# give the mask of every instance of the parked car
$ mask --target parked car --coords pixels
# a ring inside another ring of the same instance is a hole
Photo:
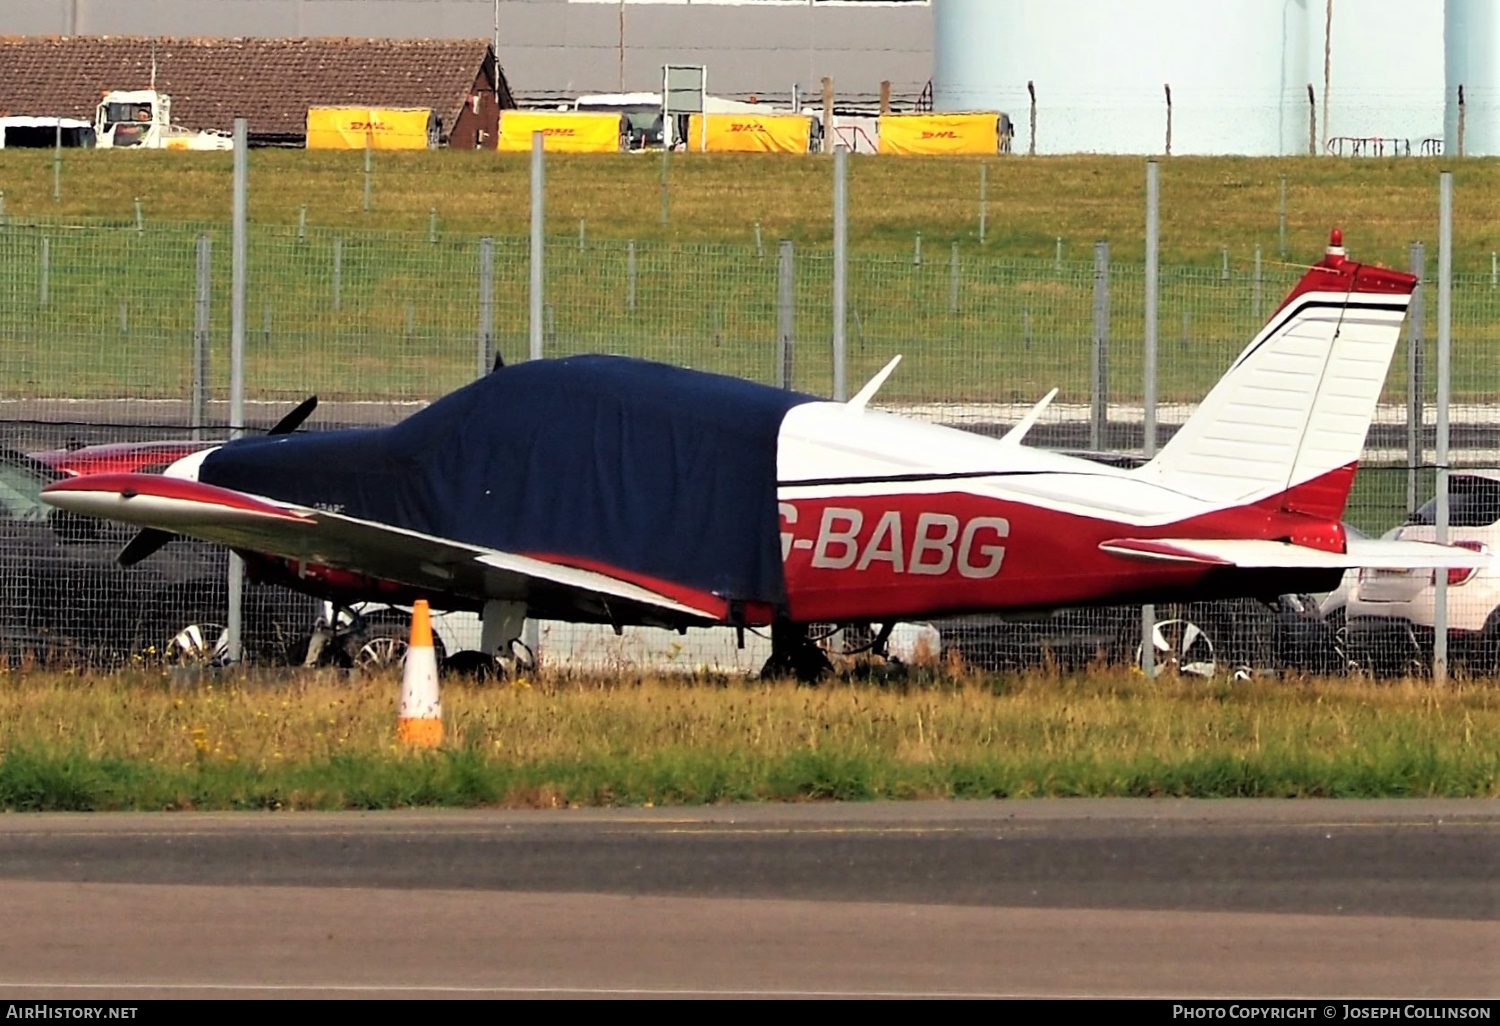
[[[1154,673],[1169,671],[1207,678],[1225,674],[1243,677],[1262,672],[1332,673],[1342,668],[1330,622],[1324,619],[1314,595],[1284,594],[1269,602],[1241,599],[1155,605]],[[1142,665],[1142,618],[1140,605],[1056,610],[1018,618],[987,616],[935,621],[944,652],[956,652],[970,665],[985,670],[1020,669],[1053,666],[1070,671],[1097,664]]]
[[[222,548],[180,539],[150,560],[129,569],[118,566],[114,557],[134,532],[129,528],[60,511],[40,501],[40,490],[65,474],[14,450],[0,449],[0,649],[11,662],[30,658],[48,664],[118,666],[143,661],[199,658],[220,641],[227,608],[227,553]],[[316,612],[312,600],[276,589],[246,589],[244,635],[247,658],[281,659],[296,636],[305,633]]]
[[[1352,664],[1380,675],[1426,672],[1430,668],[1434,636],[1437,573],[1446,572],[1448,588],[1447,610],[1449,650],[1453,663],[1476,675],[1500,673],[1500,564],[1493,560],[1482,568],[1441,571],[1405,569],[1357,570],[1346,574],[1343,590],[1347,653]],[[1449,477],[1449,542],[1482,553],[1500,553],[1500,469],[1454,471]],[[1433,498],[1413,513],[1408,523],[1388,532],[1388,537],[1426,541],[1436,540],[1437,498]]]

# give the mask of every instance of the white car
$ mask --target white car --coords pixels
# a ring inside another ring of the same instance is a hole
[[[1349,571],[1343,585],[1346,653],[1353,664],[1383,674],[1426,671],[1432,657],[1435,617],[1436,573],[1447,572],[1447,614],[1450,657],[1471,673],[1487,675],[1500,671],[1500,561],[1493,559],[1480,569],[1453,569],[1446,571],[1393,569]],[[1481,553],[1500,553],[1500,470],[1467,469],[1450,475],[1450,506],[1448,542]],[[1418,509],[1407,524],[1388,532],[1387,537],[1425,541],[1436,540],[1436,497]]]
[[[772,653],[768,632],[746,629],[742,634],[729,627],[695,628],[683,633],[662,628],[626,627],[618,632],[607,625],[538,621],[536,636],[541,660],[549,666],[578,671],[714,672],[751,675],[759,672]],[[326,607],[319,629],[325,632],[309,660],[313,665],[330,657],[319,654],[329,645],[335,662],[368,669],[398,665],[405,656],[410,627],[410,610],[406,607],[364,602],[349,611]],[[477,653],[481,645],[481,620],[475,613],[433,611],[431,620],[439,664],[454,672],[475,673],[486,661]],[[911,664],[937,660],[941,651],[941,637],[930,624],[895,624],[887,642],[887,652],[896,659]],[[872,639],[831,627],[823,643],[830,651],[851,654],[861,651]],[[349,612],[358,612],[358,623],[350,619]],[[326,632],[329,622],[337,625],[336,631]]]

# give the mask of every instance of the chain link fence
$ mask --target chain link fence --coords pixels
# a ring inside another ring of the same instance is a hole
[[[226,437],[228,427],[230,238],[226,225],[181,223],[65,224],[8,222],[0,234],[0,497],[6,503],[7,561],[0,582],[1,635],[11,656],[119,663],[170,652],[185,627],[223,622],[223,557],[206,546],[180,546],[129,572],[111,562],[124,537],[111,526],[49,523],[34,494],[48,474],[71,469],[68,450],[107,442]],[[878,398],[889,409],[981,432],[1002,433],[1051,387],[1061,390],[1030,443],[1130,458],[1143,448],[1143,266],[1112,260],[1103,245],[1087,261],[999,259],[970,244],[921,245],[903,253],[852,251],[848,263],[848,375],[852,391],[898,353],[906,359]],[[527,238],[254,225],[250,231],[246,358],[247,428],[267,427],[309,394],[323,402],[310,428],[388,424],[503,361],[525,360],[529,349]],[[738,246],[588,238],[583,234],[546,241],[543,355],[601,352],[637,356],[827,395],[832,389],[833,254],[831,248],[756,238]],[[1161,608],[1163,661],[1191,672],[1346,668],[1411,669],[1423,656],[1421,580],[1353,573],[1329,596],[1287,596],[1279,604],[1217,603]],[[1158,445],[1182,422],[1299,277],[1299,269],[1261,259],[1160,270]],[[1425,295],[1393,364],[1346,517],[1355,528],[1376,536],[1423,514],[1433,490],[1434,366],[1437,302]],[[1453,459],[1467,504],[1455,507],[1454,538],[1500,546],[1500,470],[1500,430],[1491,415],[1500,300],[1495,274],[1457,274],[1453,289]],[[943,623],[944,643],[982,666],[1136,657],[1140,611],[1073,611],[1033,622]],[[317,608],[274,587],[251,588],[246,636],[261,658],[296,658]],[[1482,571],[1450,590],[1454,627],[1472,634],[1473,668],[1494,669],[1489,612],[1500,606],[1500,579]],[[1382,628],[1370,651],[1354,652],[1350,626],[1356,612]],[[1424,412],[1423,424],[1408,423],[1411,402]]]

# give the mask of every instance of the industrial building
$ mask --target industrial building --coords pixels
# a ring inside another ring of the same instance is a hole
[[[441,143],[456,148],[494,148],[500,109],[516,106],[487,39],[451,40],[216,38],[191,39],[102,36],[30,37],[0,37],[0,115],[39,115],[90,119],[106,91],[155,89],[171,97],[174,120],[191,129],[229,132],[236,116],[246,116],[252,144],[302,146],[309,107],[347,104],[377,107],[425,108],[435,113]]]
[[[1458,151],[1460,128],[1466,154],[1500,153],[1500,13],[1492,0],[1258,0],[1158,0],[1146,5],[1109,0],[360,0],[21,0],[0,0],[0,35],[137,35],[492,39],[521,106],[548,106],[587,93],[656,91],[664,63],[705,64],[709,90],[718,96],[785,103],[794,94],[815,98],[823,78],[832,78],[840,107],[872,106],[887,81],[897,110],[931,102],[937,110],[998,110],[1009,114],[1016,127],[1015,152],[1068,152],[1292,154],[1384,154]]]

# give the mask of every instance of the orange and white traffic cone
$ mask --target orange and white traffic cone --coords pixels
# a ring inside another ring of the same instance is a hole
[[[413,605],[409,646],[404,661],[397,738],[404,744],[415,747],[430,748],[439,746],[443,740],[444,732],[435,652],[432,638],[429,607],[426,599],[419,599]]]

